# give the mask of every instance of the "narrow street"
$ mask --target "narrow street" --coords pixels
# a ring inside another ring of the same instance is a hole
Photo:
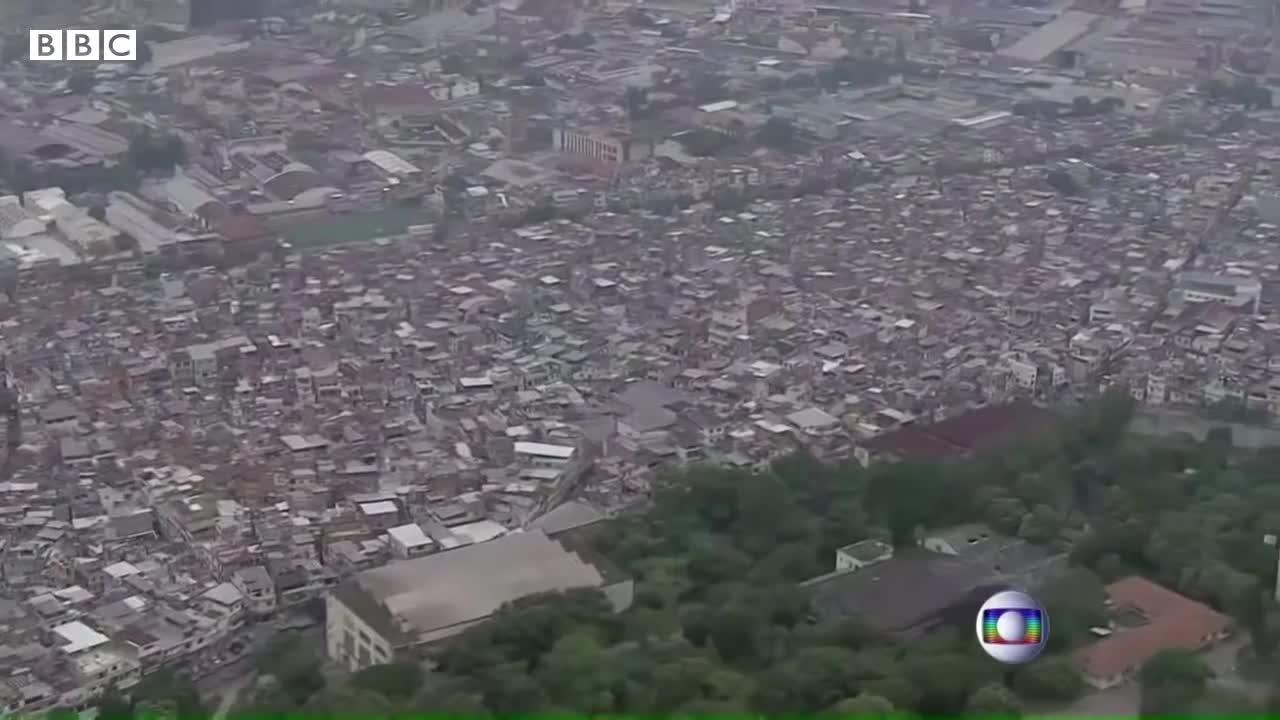
[[[1242,649],[1249,643],[1247,637],[1236,637],[1222,643],[1207,651],[1204,656],[1206,662],[1216,675],[1212,684],[1218,687],[1247,697],[1256,702],[1264,702],[1270,695],[1271,687],[1268,683],[1260,682],[1243,677],[1237,666],[1238,658]]]
[[[218,705],[212,716],[212,720],[223,720],[236,704],[244,690],[251,688],[256,679],[256,673],[251,673],[240,678],[231,685],[224,688]]]
[[[218,708],[212,717],[219,720],[232,710],[237,702],[246,691],[252,688],[258,677],[255,666],[261,652],[281,630],[273,624],[265,623],[253,627],[246,639],[246,648],[239,656],[206,672],[196,679],[196,685],[207,706]],[[322,642],[322,629],[317,626],[295,631],[318,643]]]

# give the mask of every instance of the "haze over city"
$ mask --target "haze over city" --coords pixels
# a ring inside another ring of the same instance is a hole
[[[103,719],[395,714],[1073,716],[1215,715],[1277,711],[1280,394],[1280,204],[1274,3],[1257,0],[762,0],[0,0],[0,627],[0,706],[4,713]],[[38,37],[66,30],[137,31],[132,61],[42,58]]]

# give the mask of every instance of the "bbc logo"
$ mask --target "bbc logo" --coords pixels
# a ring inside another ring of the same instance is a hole
[[[29,35],[30,61],[76,61],[121,62],[135,61],[137,57],[137,30],[31,30]]]

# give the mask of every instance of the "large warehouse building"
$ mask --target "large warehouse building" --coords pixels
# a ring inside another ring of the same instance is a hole
[[[326,600],[328,656],[355,671],[373,665],[391,662],[401,651],[450,638],[489,618],[504,604],[535,594],[583,588],[600,589],[618,612],[629,606],[633,596],[633,582],[592,564],[538,530],[513,533],[494,540],[405,561],[362,572],[335,589]]]

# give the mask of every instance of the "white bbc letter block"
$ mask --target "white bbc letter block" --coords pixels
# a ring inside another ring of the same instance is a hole
[[[29,57],[31,61],[63,61],[63,30],[29,30]]]
[[[65,59],[69,61],[101,61],[101,33],[94,30],[66,30]]]
[[[107,30],[103,32],[102,47],[102,58],[104,62],[132,62],[137,60],[137,30]]]

